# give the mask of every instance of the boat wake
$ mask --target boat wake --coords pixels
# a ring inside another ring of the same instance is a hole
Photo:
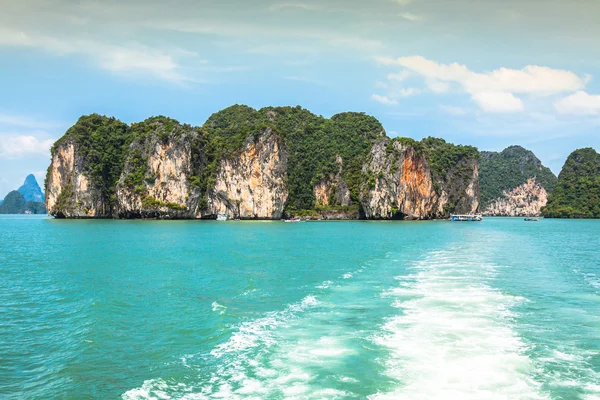
[[[534,369],[533,363],[524,353],[528,349],[513,328],[515,316],[510,307],[526,300],[494,290],[489,284],[497,272],[497,266],[478,262],[478,257],[468,249],[434,252],[426,259],[415,264],[412,275],[398,277],[399,286],[385,293],[400,313],[386,321],[381,327],[382,333],[373,340],[378,344],[389,349],[389,357],[384,362],[387,375],[399,383],[393,391],[372,395],[369,399],[547,399],[540,391],[540,385],[530,377]],[[464,257],[464,251],[468,252],[469,257]]]
[[[234,327],[228,340],[214,347],[209,354],[187,355],[182,360],[184,365],[192,371],[198,371],[197,365],[211,365],[209,374],[201,376],[196,382],[188,380],[184,383],[162,379],[147,380],[138,388],[132,389],[122,395],[123,399],[200,399],[281,398],[330,399],[358,397],[349,390],[340,390],[340,387],[360,385],[356,378],[342,373],[330,373],[343,368],[345,358],[354,356],[355,335],[342,325],[331,324],[334,319],[346,311],[350,317],[358,305],[347,300],[340,305],[320,300],[321,296],[331,295],[332,290],[341,290],[341,295],[353,296],[346,292],[349,288],[348,284],[341,286],[332,281],[325,281],[315,287],[320,295],[309,295],[279,311],[268,312],[262,317],[241,323]],[[339,277],[340,282],[349,283],[366,269],[364,265]],[[211,306],[214,312],[223,313],[227,308],[215,302]]]

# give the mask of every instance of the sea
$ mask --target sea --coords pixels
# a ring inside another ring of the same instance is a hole
[[[437,399],[583,399],[600,399],[600,220],[543,220],[529,223],[520,218],[487,218],[482,222],[418,221],[373,221],[284,223],[277,221],[157,221],[59,220],[37,216],[0,216],[0,399]]]

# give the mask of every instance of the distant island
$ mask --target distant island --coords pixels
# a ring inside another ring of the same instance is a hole
[[[583,148],[572,152],[568,158],[549,197],[547,206],[541,211],[545,217],[564,218],[600,218],[600,156],[593,148]]]
[[[500,152],[491,152],[485,151],[481,152],[479,176],[481,189],[480,210],[484,215],[494,216],[539,216],[548,199],[549,194],[556,183],[557,178],[550,169],[544,166],[534,153],[520,146],[511,146]]]
[[[44,202],[44,195],[34,175],[30,174],[26,178],[23,185],[18,189],[7,194],[4,200],[0,201],[0,214],[46,214],[47,212]]]
[[[194,127],[163,116],[128,125],[114,118],[94,114],[81,117],[54,145],[45,185],[47,209],[56,218],[116,218],[215,219],[220,213],[238,219],[277,219],[294,216],[312,219],[428,219],[447,218],[450,214],[482,212],[487,215],[533,216],[537,215],[558,216],[549,211],[555,202],[554,187],[564,187],[562,175],[558,179],[530,151],[514,145],[499,153],[479,152],[475,147],[451,144],[441,139],[429,137],[419,141],[407,138],[389,138],[378,120],[363,113],[340,113],[328,119],[314,114],[300,107],[268,107],[258,110],[242,105],[236,105],[213,114],[202,127]],[[562,213],[574,217],[584,215]]]

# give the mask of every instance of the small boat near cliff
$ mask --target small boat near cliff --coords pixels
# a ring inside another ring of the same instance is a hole
[[[483,217],[481,215],[475,214],[465,214],[461,215],[451,215],[451,216],[450,220],[454,222],[478,222],[483,221]]]
[[[228,217],[227,218],[227,214],[221,213],[217,215],[217,219],[215,220],[220,221],[227,221]]]
[[[535,217],[528,217],[524,219],[525,221],[530,222],[535,222],[539,221],[539,218]]]
[[[286,219],[282,220],[287,223],[300,222],[305,222],[301,219],[296,217],[292,217],[294,218]]]

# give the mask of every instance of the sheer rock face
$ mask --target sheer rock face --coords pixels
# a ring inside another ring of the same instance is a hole
[[[387,139],[375,144],[363,169],[363,173],[367,178],[362,187],[361,203],[366,217],[370,219],[425,219],[444,218],[449,215],[448,209],[451,204],[453,213],[471,213],[476,211],[479,205],[479,194],[477,160],[463,160],[463,164],[448,172],[444,178],[434,180],[427,156],[424,152],[415,150],[411,145],[395,141],[390,144]],[[465,167],[469,176],[464,177]],[[459,182],[455,175],[462,175]]]
[[[527,182],[511,190],[504,191],[503,196],[490,203],[483,211],[483,215],[500,216],[539,216],[541,213],[541,208],[545,206],[548,198],[548,194],[546,190],[541,184],[537,183],[535,178],[529,178]]]
[[[384,140],[375,144],[371,151],[369,159],[363,169],[364,175],[368,176],[367,182],[363,184],[361,203],[367,218],[378,219],[424,219],[434,217],[438,197],[434,189],[429,163],[424,155],[418,154],[412,146],[393,141],[391,150],[388,146],[389,140]]]
[[[437,218],[444,218],[448,217],[450,213],[455,214],[472,214],[478,211],[480,203],[479,166],[478,161],[474,159],[466,159],[460,161],[449,170],[444,177],[438,177],[434,180],[439,189],[440,194],[437,209]]]
[[[105,218],[110,217],[110,210],[100,191],[93,187],[84,171],[85,163],[73,142],[66,142],[57,148],[53,155],[50,168],[48,172],[45,190],[46,194],[45,204],[49,214],[59,218]]]
[[[152,135],[143,141],[134,142],[130,147],[130,151],[122,174],[117,187],[117,213],[119,218],[156,218],[163,219],[194,218],[199,198],[199,194],[195,188],[190,187],[190,179],[193,175],[191,148],[196,132],[188,132],[175,137],[171,136],[166,142],[161,141],[156,135]],[[140,169],[145,170],[142,183],[132,185],[126,178]]]
[[[348,206],[352,205],[351,195],[348,186],[342,177],[343,167],[343,161],[339,154],[336,158],[336,163],[339,168],[337,174],[331,174],[314,186],[314,193],[317,205],[326,206]]]
[[[215,186],[209,192],[207,199],[208,206],[206,210],[201,210],[202,218],[213,217],[219,214],[226,214],[229,218],[252,219],[281,219],[287,201],[288,191],[286,186],[287,168],[287,152],[280,137],[267,127],[257,138],[250,136],[240,151],[222,160],[216,178]]]

